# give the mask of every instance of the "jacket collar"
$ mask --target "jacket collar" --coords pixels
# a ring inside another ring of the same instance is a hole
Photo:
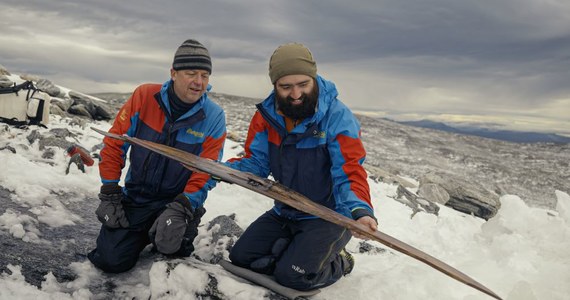
[[[209,99],[207,93],[211,90],[212,86],[208,83],[207,90],[198,101],[198,103],[192,107],[192,109],[181,116],[180,118],[183,119],[190,117],[203,108],[205,102]],[[174,83],[171,79],[162,84],[160,92],[160,99],[162,106],[166,108],[171,115],[171,109],[170,104],[168,98],[168,88]]]

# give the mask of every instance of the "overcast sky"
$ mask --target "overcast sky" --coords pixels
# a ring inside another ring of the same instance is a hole
[[[197,39],[209,48],[213,60],[212,91],[263,99],[272,88],[267,73],[269,56],[279,44],[295,41],[303,43],[311,49],[317,62],[319,74],[336,83],[342,101],[355,110],[375,110],[381,115],[403,118],[423,118],[501,124],[517,129],[551,131],[570,134],[570,0],[422,0],[310,1],[282,0],[200,1],[100,0],[94,1],[39,0],[4,0],[0,12],[0,64],[14,74],[26,73],[40,75],[60,85],[83,92],[129,92],[140,83],[163,82],[168,79],[174,51],[187,38]]]

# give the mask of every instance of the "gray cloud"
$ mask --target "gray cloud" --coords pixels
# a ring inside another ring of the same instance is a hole
[[[197,38],[209,48],[214,60],[213,82],[217,91],[262,98],[271,88],[266,77],[268,58],[276,46],[284,42],[298,41],[308,45],[316,57],[321,74],[335,82],[340,89],[342,98],[349,106],[398,112],[489,115],[495,113],[507,117],[530,116],[544,119],[546,124],[556,120],[561,128],[570,126],[566,117],[570,113],[570,3],[563,1],[515,0],[490,0],[470,1],[440,0],[288,1],[266,1],[256,0],[238,1],[133,1],[74,1],[6,0],[0,13],[0,25],[3,33],[0,37],[0,63],[13,72],[40,74],[62,85],[75,84],[72,88],[90,92],[109,90],[129,90],[143,82],[160,82],[166,80],[174,50],[185,38]]]

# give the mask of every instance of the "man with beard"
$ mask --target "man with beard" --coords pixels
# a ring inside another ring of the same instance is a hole
[[[225,163],[233,168],[263,177],[273,176],[275,180],[304,195],[311,200],[354,219],[375,231],[378,227],[371,202],[366,172],[362,166],[366,154],[360,138],[360,125],[349,109],[336,98],[338,94],[334,84],[317,75],[316,64],[310,51],[304,45],[293,43],[279,46],[270,58],[269,75],[274,87],[269,97],[259,104],[250,124],[243,157],[231,159]],[[308,290],[329,286],[352,271],[354,260],[352,255],[344,249],[353,234],[347,229],[276,201],[274,207],[262,215],[249,226],[231,250],[230,257],[233,264],[261,273],[272,275],[281,285],[299,290]]]

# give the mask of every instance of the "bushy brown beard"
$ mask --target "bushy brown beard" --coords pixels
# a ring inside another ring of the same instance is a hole
[[[302,104],[298,105],[292,105],[291,102],[298,99],[294,99],[289,96],[282,98],[275,90],[275,98],[277,102],[278,108],[285,116],[290,118],[294,120],[302,120],[309,117],[313,116],[316,110],[316,106],[318,101],[318,97],[319,91],[317,83],[314,81],[313,88],[311,92],[307,94],[303,93],[299,99],[302,99],[303,100]]]

